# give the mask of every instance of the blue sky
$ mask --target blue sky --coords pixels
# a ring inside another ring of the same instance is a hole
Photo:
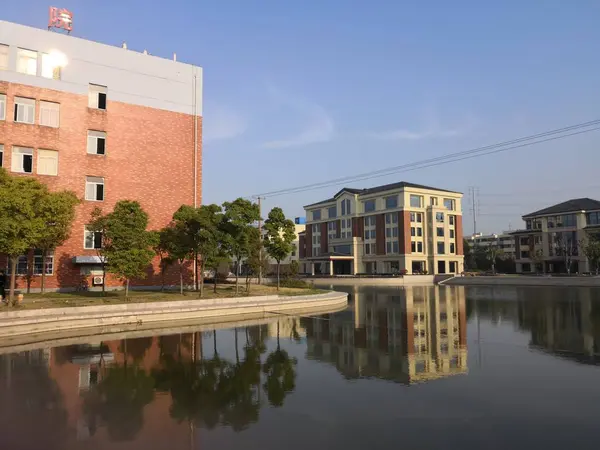
[[[178,59],[204,67],[204,202],[216,202],[386,168],[600,118],[599,62],[600,38],[600,2],[549,0],[487,2],[475,1],[426,1],[306,0],[302,2],[267,0],[174,1],[167,2],[62,0],[54,4],[74,11],[74,35],[116,45],[126,40],[130,49],[167,57],[177,51]],[[600,131],[500,154],[349,184],[358,188],[403,180],[467,192],[469,186],[478,186],[478,229],[487,233],[522,226],[520,215],[574,197],[600,198],[598,174]],[[3,5],[0,18],[39,27],[46,26],[48,0],[21,0]],[[281,205],[289,216],[303,215],[303,205],[329,197],[342,186],[265,199],[265,209]],[[471,232],[471,214],[465,206],[465,233]]]

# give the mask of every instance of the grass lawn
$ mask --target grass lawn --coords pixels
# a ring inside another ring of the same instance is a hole
[[[217,292],[213,293],[213,285],[205,284],[203,297],[199,299],[199,293],[194,291],[186,291],[182,296],[177,289],[163,292],[157,291],[134,290],[129,292],[129,299],[126,298],[124,290],[106,292],[104,297],[101,292],[92,291],[88,292],[77,292],[59,293],[51,292],[44,294],[35,293],[29,294],[24,293],[23,304],[8,307],[4,302],[0,307],[0,311],[41,309],[48,308],[90,306],[109,304],[141,303],[167,301],[190,300],[197,299],[201,301],[205,299],[268,295],[278,294],[283,296],[306,295],[319,294],[327,291],[308,288],[282,288],[277,292],[276,287],[264,285],[251,285],[249,294],[245,285],[240,284],[238,296],[235,291],[235,285],[227,284],[217,286]]]

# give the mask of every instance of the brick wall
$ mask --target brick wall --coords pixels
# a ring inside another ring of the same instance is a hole
[[[405,210],[398,212],[399,239],[399,254],[410,254],[411,252],[410,216],[410,212]]]
[[[0,93],[7,94],[7,112],[5,121],[0,121],[0,144],[4,144],[4,166],[10,172],[13,145],[34,148],[33,174],[20,176],[34,176],[47,185],[51,191],[70,189],[83,200],[77,210],[70,237],[55,253],[55,274],[46,278],[47,288],[71,287],[81,282],[79,267],[72,266],[71,260],[74,256],[95,254],[94,250],[83,250],[84,228],[94,207],[98,206],[109,213],[117,201],[127,199],[139,201],[150,217],[149,229],[157,229],[168,224],[174,211],[182,204],[193,204],[194,194],[193,169],[194,165],[193,130],[194,118],[190,115],[110,101],[110,90],[106,111],[88,109],[88,95],[78,95],[12,83],[0,82]],[[12,123],[15,96],[37,99],[35,125]],[[36,176],[38,148],[59,151],[58,176]],[[38,125],[40,100],[60,103],[60,128],[51,128]],[[105,177],[105,200],[101,202],[84,201],[85,176]],[[87,155],[87,130],[106,131],[106,155]],[[202,118],[198,118],[198,204],[201,204],[202,146]],[[161,285],[157,259],[145,280],[134,281],[133,285]],[[174,267],[168,274],[168,283],[178,283],[178,270]],[[32,288],[39,287],[39,276],[32,281]],[[122,284],[117,280],[108,279],[110,285]]]
[[[300,233],[299,236],[299,259],[303,259],[306,258],[306,233]]]
[[[321,230],[321,246],[320,248],[321,254],[326,253],[327,253],[328,249],[328,235],[327,222],[324,222],[320,224]]]
[[[354,217],[356,218],[352,218],[352,229],[353,237],[356,237],[364,239],[364,217]]]
[[[306,228],[305,246],[306,254],[306,258],[310,258],[312,255],[312,240],[313,242],[312,235],[312,225],[307,225]]]

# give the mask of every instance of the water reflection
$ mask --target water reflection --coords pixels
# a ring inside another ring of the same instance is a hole
[[[309,358],[332,363],[346,378],[376,377],[406,384],[425,381],[466,372],[467,368],[465,292],[463,288],[435,289],[424,287],[408,287],[403,290],[371,292],[356,288],[352,290],[353,304],[345,313],[303,320],[308,335],[307,354]]]
[[[409,446],[417,446],[425,435],[441,447],[448,444],[444,432],[455,433],[453,443],[469,437],[473,445],[465,448],[483,448],[482,442],[498,430],[522,428],[520,433],[496,433],[493,440],[498,446],[551,435],[556,428],[546,426],[549,421],[559,422],[579,413],[568,426],[588,427],[599,410],[600,391],[596,386],[598,356],[600,340],[600,294],[593,290],[496,289],[449,287],[380,288],[348,288],[352,302],[346,311],[317,317],[267,319],[229,330],[214,330],[204,327],[184,328],[185,332],[153,336],[151,331],[123,335],[123,339],[81,338],[76,345],[0,354],[0,449],[100,449],[117,448],[162,449],[227,448],[249,447],[278,448],[291,432],[288,447],[360,448],[381,436],[383,448],[397,444],[400,432]],[[548,375],[569,378],[556,390]],[[481,367],[481,347],[488,364]],[[420,386],[406,389],[393,383]]]

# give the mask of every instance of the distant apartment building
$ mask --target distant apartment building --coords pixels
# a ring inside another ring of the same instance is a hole
[[[305,206],[306,216],[306,232],[300,235],[300,258],[303,272],[311,274],[346,275],[362,273],[379,274],[401,272],[438,274],[462,272],[464,259],[461,203],[462,193],[404,182],[365,189],[343,188],[331,198]]]
[[[590,272],[589,262],[581,250],[580,243],[586,241],[590,235],[600,234],[600,201],[588,198],[579,198],[570,200],[527,214],[522,217],[526,225],[525,229],[516,231],[512,233],[515,242],[516,262],[516,269],[518,273],[529,273],[534,272],[557,273],[566,272],[566,263],[565,252],[570,252],[572,261],[571,268],[571,273],[584,272]]]
[[[500,234],[489,234],[485,235],[480,233],[472,235],[466,238],[470,249],[486,249],[493,245],[502,251],[504,256],[513,259],[516,257],[515,248],[515,240],[513,235],[509,232],[504,232]]]
[[[149,215],[151,230],[168,224],[177,208],[183,204],[200,206],[202,165],[202,69],[196,66],[120,47],[115,47],[56,32],[0,21],[0,166],[14,176],[36,178],[53,190],[72,190],[81,199],[69,239],[43,262],[41,252],[33,250],[19,259],[17,273],[20,286],[28,279],[33,289],[38,289],[42,272],[47,274],[46,286],[51,289],[76,287],[84,281],[101,285],[102,271],[97,250],[101,243],[101,235],[87,230],[86,226],[95,207],[100,207],[104,213],[110,212],[119,200],[137,200]],[[156,260],[146,279],[135,284],[160,285],[158,264]],[[120,285],[121,281],[108,278],[107,285]],[[0,254],[0,265],[7,268],[5,259]],[[177,283],[177,274],[173,270],[172,281]]]

